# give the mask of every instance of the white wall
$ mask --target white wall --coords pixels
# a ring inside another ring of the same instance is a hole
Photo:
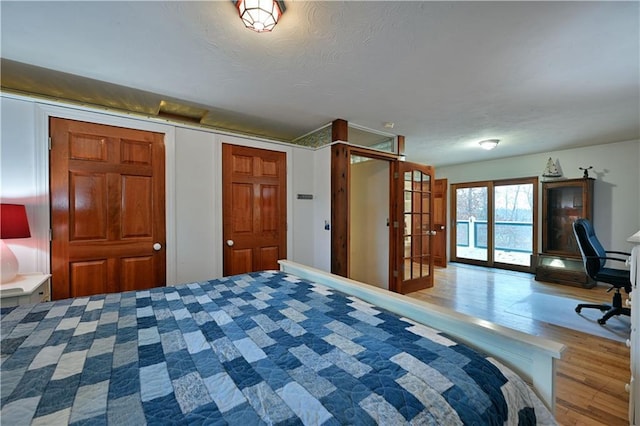
[[[49,257],[48,142],[48,116],[54,116],[161,132],[165,134],[166,155],[167,243],[167,283],[208,279],[222,274],[221,167],[221,143],[226,142],[287,152],[288,224],[288,258],[327,271],[331,268],[331,232],[324,227],[331,218],[331,146],[325,146],[314,151],[303,147],[229,135],[174,125],[167,122],[37,100],[3,93],[0,97],[1,130],[0,137],[0,201],[26,204],[33,238],[7,242],[20,261],[20,272],[49,271]],[[604,245],[612,249],[629,250],[626,238],[640,229],[640,141],[631,141],[520,157],[439,168],[435,171],[438,178],[447,178],[450,183],[540,175],[549,156],[558,159],[566,177],[581,177],[579,166],[595,166],[592,175],[596,177],[594,224]],[[297,200],[298,193],[313,194],[313,200]]]
[[[221,159],[222,142],[286,152],[287,156],[287,183],[288,259],[315,266],[314,226],[315,218],[314,201],[294,199],[297,193],[314,193],[315,152],[308,148],[175,125],[160,120],[148,119],[37,100],[26,97],[2,94],[0,156],[0,201],[26,204],[33,238],[22,240],[11,240],[10,245],[20,262],[20,272],[40,271],[50,272],[48,231],[50,226],[48,192],[48,116],[54,116],[165,133],[166,156],[167,264],[167,284],[209,279],[222,275],[222,182]]]
[[[331,272],[331,233],[330,229],[325,229],[332,227],[331,220],[331,146],[327,145],[318,149],[314,154],[314,165],[313,169],[315,177],[314,184],[314,210],[313,225],[314,257],[313,266],[327,272]]]
[[[175,228],[174,177],[174,128],[165,124],[135,119],[121,114],[98,113],[87,108],[69,107],[53,102],[37,102],[32,98],[1,94],[1,117],[2,138],[0,142],[0,164],[2,171],[2,179],[0,187],[0,201],[22,203],[26,204],[32,238],[24,240],[12,240],[11,246],[20,264],[19,272],[50,272],[50,256],[49,233],[50,228],[48,134],[49,117],[58,117],[116,126],[135,128],[165,134],[166,165],[166,207],[167,225],[166,229],[167,283],[175,282]]]
[[[611,250],[630,251],[631,245],[625,240],[640,229],[640,151],[640,141],[627,141],[559,151],[451,166],[436,169],[436,178],[447,178],[449,185],[456,183],[522,177],[541,176],[549,157],[559,162],[564,178],[582,178],[582,172],[578,167],[594,166],[588,173],[596,179],[594,187],[594,212],[593,223],[599,238],[605,247]],[[541,209],[542,192],[539,190],[539,209]],[[539,246],[542,238],[539,234]]]
[[[318,225],[315,219],[315,206],[317,202],[315,195],[315,151],[304,149],[294,149],[293,154],[292,175],[297,177],[293,180],[293,186],[289,191],[293,199],[292,201],[294,212],[291,223],[289,223],[289,233],[293,239],[292,244],[289,248],[289,258],[301,264],[315,266],[315,250],[314,237],[316,229],[322,230],[322,226]],[[297,199],[298,194],[313,195],[313,200]]]
[[[313,190],[313,151],[305,148],[227,135],[218,134],[198,129],[176,128],[176,186],[177,282],[200,281],[223,275],[222,184],[222,144],[226,143],[284,152],[287,156],[287,218],[288,222],[287,243],[287,258],[303,264],[313,265],[313,234],[312,229],[313,201],[297,200],[297,193],[311,194]]]
[[[214,196],[215,192],[216,172],[214,166],[216,158],[216,135],[209,132],[182,128],[177,128],[176,138],[179,142],[176,147],[176,217],[180,219],[176,221],[177,270],[177,282],[201,281],[222,275],[221,250],[221,232],[217,224],[222,221],[221,212],[217,212]]]
[[[313,244],[311,224],[311,218],[307,216],[310,209],[308,200],[296,200],[297,193],[310,193],[309,189],[313,188],[314,176],[312,165],[313,149],[282,143],[276,143],[218,133],[216,140],[216,158],[214,165],[216,172],[216,183],[213,194],[217,212],[222,212],[222,143],[234,144],[282,152],[286,152],[286,159],[287,177],[286,181],[287,191],[287,258],[308,265],[313,265]],[[218,224],[220,245],[222,243],[222,220]],[[220,265],[223,257],[219,257]]]
[[[5,240],[7,244],[19,260],[20,272],[33,271],[38,270],[38,241],[45,239],[47,234],[42,234],[43,227],[48,230],[48,223],[41,223],[37,208],[40,199],[36,182],[35,127],[35,108],[34,103],[2,98],[0,106],[1,121],[0,144],[0,194],[4,203],[24,204],[27,208],[27,212],[32,238],[28,239]],[[22,123],[22,125],[13,125],[13,123]]]

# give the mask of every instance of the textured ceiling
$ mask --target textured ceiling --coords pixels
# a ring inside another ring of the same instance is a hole
[[[255,33],[244,28],[231,1],[113,2],[16,2],[0,1],[1,24],[2,88],[24,90],[91,103],[110,95],[104,102],[150,115],[157,114],[161,100],[193,107],[207,125],[289,141],[340,118],[367,128],[388,132],[383,123],[395,122],[394,133],[406,136],[407,159],[438,166],[640,138],[640,2],[324,2],[286,1],[286,12],[272,33]],[[477,141],[489,138],[501,139],[499,147],[489,152],[478,149]]]

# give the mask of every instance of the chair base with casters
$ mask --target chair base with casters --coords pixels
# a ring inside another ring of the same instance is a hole
[[[630,308],[626,308],[622,306],[622,299],[621,294],[618,287],[613,297],[612,305],[606,304],[578,304],[575,309],[576,313],[580,313],[583,308],[592,308],[601,310],[602,312],[606,312],[603,317],[599,318],[597,322],[602,325],[606,324],[606,321],[613,316],[621,315],[625,315],[630,316],[631,314]],[[610,291],[615,288],[611,287],[608,291]]]
[[[630,308],[622,306],[621,288],[628,293],[632,292],[629,270],[604,267],[608,261],[626,262],[625,258],[620,256],[630,256],[630,253],[605,250],[597,238],[594,230],[589,220],[580,217],[573,224],[574,235],[578,244],[586,273],[594,281],[608,284],[612,286],[607,292],[615,290],[611,306],[607,304],[578,304],[575,310],[579,314],[583,308],[595,308],[607,313],[597,321],[603,326],[610,317],[620,315],[631,315]],[[616,258],[610,255],[619,255]]]

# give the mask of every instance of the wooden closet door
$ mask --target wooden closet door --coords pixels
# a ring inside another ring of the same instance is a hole
[[[52,235],[52,293],[54,299],[149,288],[166,285],[165,222],[165,155],[163,134],[55,118],[50,118],[51,149],[50,158],[50,180]]]
[[[286,153],[227,144],[223,144],[223,216],[224,276],[256,271],[274,269],[280,269],[277,260],[286,258]]]

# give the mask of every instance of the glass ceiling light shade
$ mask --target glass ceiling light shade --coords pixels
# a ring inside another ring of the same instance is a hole
[[[273,30],[279,19],[282,13],[282,9],[278,1],[272,0],[238,0],[236,4],[240,17],[243,21],[246,27],[257,32],[269,32]]]
[[[489,140],[484,140],[479,142],[479,144],[483,149],[487,150],[491,150],[495,148],[498,145],[499,141],[498,139],[487,139]]]

